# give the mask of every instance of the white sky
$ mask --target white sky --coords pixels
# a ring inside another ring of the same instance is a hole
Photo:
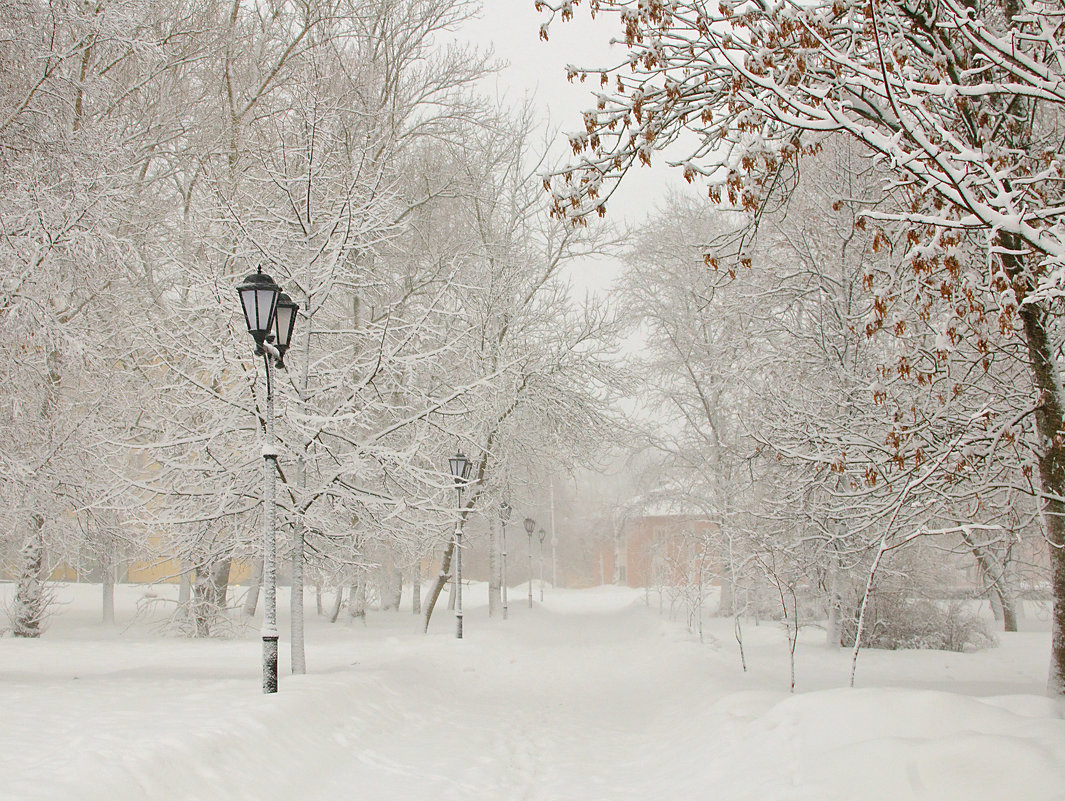
[[[517,104],[526,96],[531,97],[545,127],[559,130],[556,153],[561,158],[570,152],[563,133],[582,128],[581,110],[595,106],[591,93],[598,88],[598,80],[590,77],[585,84],[566,80],[566,64],[593,67],[608,65],[621,58],[623,49],[609,46],[610,38],[620,33],[616,18],[602,15],[593,21],[584,6],[578,8],[574,19],[566,24],[557,19],[550,32],[550,41],[544,43],[539,37],[540,26],[549,16],[535,11],[534,0],[484,0],[482,16],[464,27],[459,33],[461,37],[485,46],[492,45],[497,56],[509,64],[494,79],[494,88],[499,97]],[[638,223],[664,199],[668,188],[686,188],[680,173],[661,166],[651,169],[641,168],[630,173],[608,203],[608,218],[619,222]],[[570,272],[576,291],[604,291],[621,267],[612,259],[587,260]]]

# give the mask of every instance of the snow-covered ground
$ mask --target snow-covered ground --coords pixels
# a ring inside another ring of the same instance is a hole
[[[749,673],[741,672],[729,621],[708,620],[706,644],[645,605],[642,592],[610,587],[579,591],[548,590],[544,605],[529,610],[522,592],[514,591],[510,621],[490,620],[483,605],[467,608],[465,640],[453,639],[452,618],[442,609],[426,637],[411,612],[372,613],[367,622],[328,624],[309,605],[308,676],[292,677],[283,669],[279,694],[266,698],[259,693],[259,646],[254,629],[235,639],[187,640],[162,635],[147,616],[130,621],[146,587],[119,587],[119,626],[103,629],[98,623],[98,586],[61,586],[59,612],[41,641],[0,639],[0,797],[1,801],[232,799],[267,801],[452,799],[456,801],[710,798],[759,801],[1065,799],[1065,704],[1042,696],[1049,640],[1045,631],[999,636],[1000,647],[979,653],[864,652],[860,660],[857,689],[846,688],[850,654],[825,649],[821,631],[807,630],[798,652],[798,693],[789,695],[785,638],[773,624],[745,627]],[[485,591],[476,584],[465,596],[475,602]]]

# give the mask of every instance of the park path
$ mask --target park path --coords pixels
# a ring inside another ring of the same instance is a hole
[[[695,645],[646,609],[607,596],[599,607],[585,600],[579,607],[515,608],[506,624],[496,621],[482,628],[468,622],[463,642],[436,640],[418,656],[369,660],[361,677],[377,676],[381,690],[373,717],[358,731],[340,724],[344,745],[350,748],[350,759],[335,759],[317,786],[324,799],[343,787],[358,788],[360,798],[503,799],[538,800],[667,798],[705,768],[707,742],[677,742],[678,719],[687,715],[693,688],[705,684],[705,657]]]

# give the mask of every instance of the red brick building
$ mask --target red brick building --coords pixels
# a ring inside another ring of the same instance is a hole
[[[705,573],[721,573],[713,567],[719,559],[710,544],[710,536],[717,526],[704,517],[686,514],[648,514],[629,518],[622,524],[615,544],[603,543],[600,558],[604,580],[609,581],[615,576],[618,583],[632,587],[654,586],[660,584],[680,585],[702,563]]]

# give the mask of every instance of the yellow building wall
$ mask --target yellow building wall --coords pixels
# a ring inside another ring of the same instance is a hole
[[[178,559],[166,559],[154,562],[146,561],[137,561],[129,564],[125,581],[134,584],[174,584],[180,582],[181,565]],[[250,560],[234,559],[231,563],[229,581],[230,585],[249,583],[253,575],[253,564]],[[66,563],[61,563],[52,570],[48,580],[54,582],[77,582],[79,578],[77,569]],[[11,569],[4,571],[5,579],[14,580],[16,575]]]

